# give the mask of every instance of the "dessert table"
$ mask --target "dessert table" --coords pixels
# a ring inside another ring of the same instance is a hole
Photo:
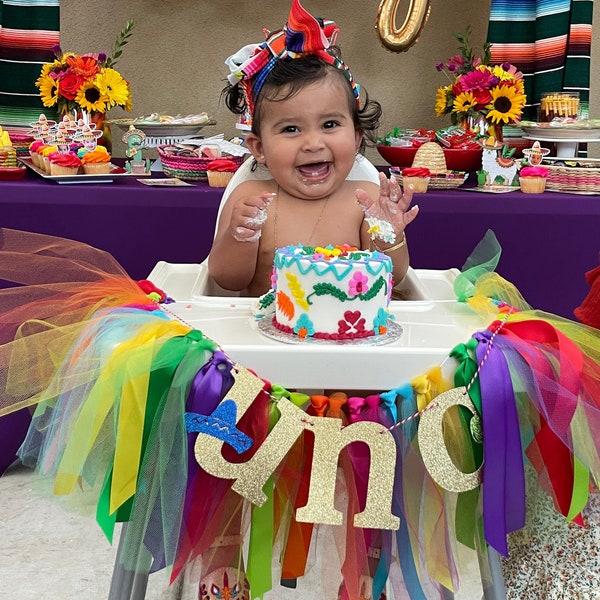
[[[532,306],[569,318],[587,292],[584,273],[597,265],[600,248],[600,197],[548,192],[541,195],[525,195],[519,191],[497,194],[468,191],[463,187],[453,190],[432,190],[414,199],[420,206],[420,215],[408,230],[412,267],[424,269],[460,268],[488,228],[495,232],[503,249],[497,272],[517,286]],[[60,184],[42,179],[29,171],[22,181],[0,181],[0,226],[50,234],[79,240],[110,252],[134,279],[145,278],[159,260],[174,263],[200,263],[209,252],[222,189],[209,187],[205,182],[195,182],[189,187],[152,187],[141,184],[135,177],[121,177],[108,184]]]

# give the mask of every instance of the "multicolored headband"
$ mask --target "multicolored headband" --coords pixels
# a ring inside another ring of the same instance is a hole
[[[293,0],[288,20],[283,29],[273,32],[264,29],[266,41],[260,44],[253,44],[245,46],[225,61],[231,72],[227,80],[233,85],[240,84],[243,88],[250,114],[254,113],[254,102],[264,82],[278,60],[290,60],[309,55],[315,55],[343,72],[350,83],[357,105],[360,106],[359,96],[360,86],[354,80],[348,67],[331,49],[336,40],[339,28],[333,21],[316,19],[301,6],[299,0]]]

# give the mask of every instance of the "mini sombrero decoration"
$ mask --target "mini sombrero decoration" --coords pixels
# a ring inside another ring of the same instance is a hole
[[[550,149],[541,147],[539,141],[535,141],[530,148],[523,149],[522,153],[528,161],[530,165],[535,166],[540,164],[545,156],[550,153]]]
[[[37,122],[31,123],[30,122],[30,126],[33,132],[37,131],[45,127],[53,127],[57,123],[54,121],[46,119],[48,118],[43,114],[41,114]]]
[[[95,125],[89,125],[85,124],[82,129],[73,136],[73,139],[78,141],[85,139],[97,139],[101,137],[103,132],[95,129]]]
[[[77,122],[70,117],[69,115],[65,115],[62,120],[58,123],[57,127],[59,131],[66,131],[70,135],[74,134],[78,130]]]
[[[484,149],[491,150],[503,148],[504,144],[503,142],[499,142],[494,135],[490,135],[489,137],[477,139],[477,143]]]
[[[52,137],[53,133],[51,129],[48,125],[41,125],[38,129],[30,131],[29,134],[32,135],[35,140],[39,140],[46,141]]]
[[[130,125],[128,130],[122,135],[122,141],[126,144],[130,137],[134,136],[138,136],[142,143],[146,138],[146,134],[141,130],[134,127],[134,125]]]
[[[71,142],[71,137],[65,134],[64,132],[59,131],[54,134],[54,135],[51,140],[54,145],[61,146],[67,145]]]

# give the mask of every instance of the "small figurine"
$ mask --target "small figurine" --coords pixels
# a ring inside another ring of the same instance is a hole
[[[499,185],[511,186],[516,176],[518,168],[518,164],[512,157],[516,149],[509,150],[507,145],[497,141],[494,136],[490,136],[483,140],[477,141],[483,147],[482,162],[482,170],[486,172],[486,186],[490,186],[495,184],[497,177],[503,182]]]
[[[129,129],[122,137],[122,141],[128,145],[125,151],[126,156],[132,160],[126,162],[125,167],[127,171],[132,174],[148,174],[150,171],[150,159],[143,159],[142,150],[146,136],[144,132],[130,125]]]

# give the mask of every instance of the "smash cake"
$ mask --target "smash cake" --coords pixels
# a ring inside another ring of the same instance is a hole
[[[347,340],[386,334],[391,315],[388,310],[393,283],[392,278],[393,265],[391,259],[381,252],[364,251],[348,245],[339,246],[315,247],[293,245],[276,249],[272,278],[273,288],[259,300],[259,311],[272,320],[273,325],[282,332],[304,338],[311,338],[331,340]]]

